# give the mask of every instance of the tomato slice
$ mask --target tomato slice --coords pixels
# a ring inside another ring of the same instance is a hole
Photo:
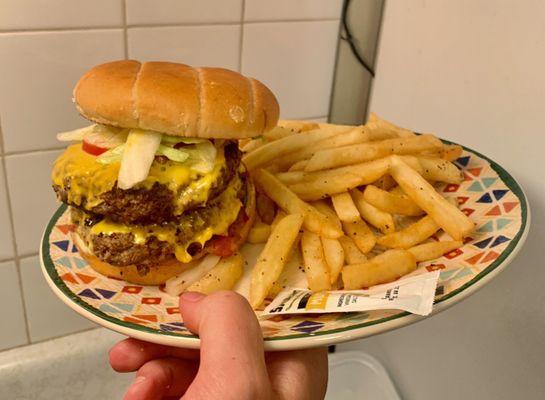
[[[88,141],[83,140],[82,145],[82,150],[92,155],[97,156],[107,151],[108,149],[86,142]]]
[[[232,255],[236,250],[236,242],[234,237],[230,236],[216,236],[208,242],[207,246],[209,252],[218,256],[222,257],[226,257]]]

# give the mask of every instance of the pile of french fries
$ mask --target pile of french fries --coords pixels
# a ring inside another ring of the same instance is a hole
[[[254,309],[260,309],[267,298],[273,297],[282,289],[278,282],[286,282],[284,269],[290,257],[298,256],[296,249],[300,247],[308,288],[313,291],[359,289],[393,281],[415,270],[418,262],[434,259],[459,247],[474,228],[474,223],[459,209],[456,202],[444,197],[432,186],[437,183],[459,184],[463,179],[463,173],[451,162],[462,154],[462,147],[455,145],[447,145],[431,134],[418,135],[371,114],[369,121],[363,126],[334,125],[302,121],[279,121],[278,126],[261,137],[240,143],[244,162],[257,187],[257,219],[248,236],[249,243],[266,243],[251,273],[249,300]],[[206,270],[206,275],[191,286],[187,285],[182,289],[199,290],[208,293],[214,290],[232,288],[242,273],[242,257],[237,255],[218,261]],[[452,238],[446,241],[429,240],[441,229]],[[178,284],[186,279],[178,277]]]

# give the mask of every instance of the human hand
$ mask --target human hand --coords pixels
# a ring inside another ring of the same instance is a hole
[[[109,355],[112,368],[119,372],[137,372],[135,380],[126,393],[123,400],[155,400],[172,398],[217,400],[292,399],[323,399],[326,391],[328,371],[327,362],[327,349],[323,348],[282,352],[264,353],[261,329],[254,313],[245,298],[233,292],[223,291],[206,296],[192,292],[184,293],[180,298],[180,309],[185,325],[200,337],[201,343],[200,351],[164,346],[131,339],[122,340],[112,348]]]

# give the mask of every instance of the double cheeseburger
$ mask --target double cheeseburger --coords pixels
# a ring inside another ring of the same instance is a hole
[[[236,140],[260,135],[276,125],[279,113],[277,100],[268,88],[258,81],[229,70],[217,68],[197,68],[177,63],[124,60],[95,66],[81,78],[74,89],[74,102],[81,115],[95,124],[88,127],[59,134],[59,140],[75,142],[55,162],[52,174],[53,187],[59,199],[70,206],[71,219],[75,227],[74,241],[81,255],[101,274],[139,284],[159,285],[187,268],[187,264],[208,253],[227,256],[235,252],[245,239],[255,216],[255,191],[243,164]]]

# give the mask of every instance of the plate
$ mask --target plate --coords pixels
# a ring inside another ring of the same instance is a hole
[[[457,197],[461,210],[478,224],[474,234],[466,240],[464,246],[430,262],[420,263],[419,271],[441,270],[432,315],[442,311],[470,295],[486,284],[511,262],[525,241],[530,221],[530,212],[524,192],[513,177],[495,162],[469,148],[464,148],[464,154],[454,162],[464,171],[465,180],[459,185],[444,185],[438,188],[446,197]],[[179,315],[177,298],[170,296],[159,287],[140,286],[105,277],[95,272],[79,254],[70,237],[74,227],[70,222],[66,206],[62,204],[52,217],[43,234],[40,255],[42,270],[51,289],[68,306],[83,316],[98,324],[128,336],[155,343],[188,348],[199,348],[199,339],[186,329]],[[369,312],[278,317],[261,322],[266,351],[286,350],[328,345],[360,338],[384,332],[419,321],[423,317],[396,310],[378,310]],[[248,247],[242,250],[246,255],[247,264],[252,265],[258,251]]]

